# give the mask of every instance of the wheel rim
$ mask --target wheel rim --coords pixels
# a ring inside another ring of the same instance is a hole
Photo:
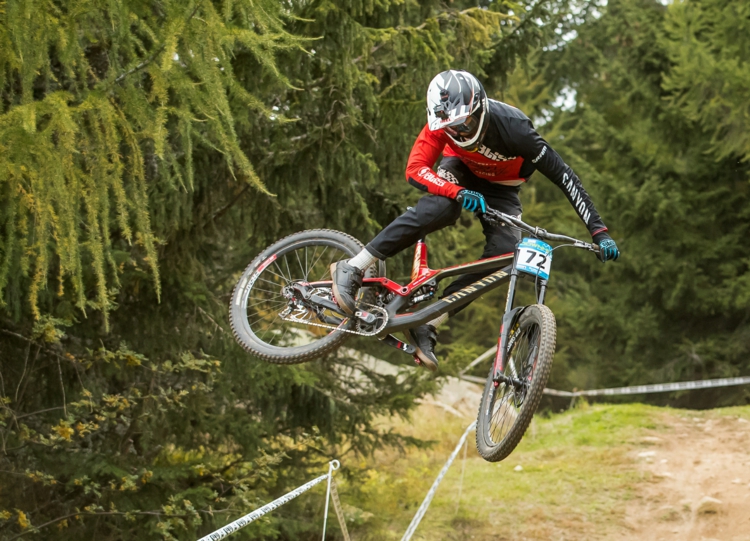
[[[330,265],[351,255],[336,243],[322,240],[312,240],[287,247],[270,256],[258,268],[262,270],[253,274],[254,279],[245,292],[245,297],[240,300],[245,309],[247,327],[256,340],[270,347],[287,348],[306,345],[325,338],[337,331],[313,324],[323,324],[313,311],[297,309],[286,316],[293,316],[296,321],[282,320],[282,314],[290,305],[288,300],[284,295],[284,289],[297,282],[331,281]],[[332,289],[323,287],[316,291],[317,295],[332,299]],[[322,314],[342,320],[340,316],[329,310],[324,310]]]
[[[507,357],[506,364],[502,373],[507,377],[523,384],[518,386],[500,381],[491,391],[487,406],[485,410],[487,431],[486,437],[490,446],[496,446],[501,443],[514,424],[525,404],[534,375],[539,352],[539,346],[541,334],[539,324],[533,323],[516,331],[520,334],[517,339],[513,341]]]

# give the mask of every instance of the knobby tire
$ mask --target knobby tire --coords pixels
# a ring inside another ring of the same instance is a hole
[[[230,325],[236,341],[249,353],[269,363],[285,365],[305,362],[335,351],[351,334],[336,330],[330,332],[325,336],[307,344],[286,347],[270,344],[257,337],[248,320],[248,298],[253,288],[258,286],[258,278],[267,267],[261,268],[273,255],[290,253],[301,247],[327,246],[343,252],[346,257],[352,257],[361,251],[363,247],[362,243],[352,236],[335,230],[319,229],[304,231],[290,235],[278,241],[259,254],[248,266],[241,275],[234,288],[229,307]],[[379,267],[371,267],[366,276],[370,277],[378,276],[384,272],[384,266],[381,261]],[[364,301],[371,300],[374,291],[363,289]],[[354,323],[350,320],[346,325],[349,329]]]
[[[493,379],[494,364],[490,371],[483,393],[478,415],[476,438],[478,452],[488,462],[498,462],[510,455],[522,438],[530,423],[542,397],[549,375],[554,355],[556,343],[556,323],[552,311],[544,305],[536,304],[527,307],[514,327],[514,332],[523,332],[535,325],[539,328],[538,350],[532,370],[530,385],[520,408],[514,412],[516,416],[507,432],[500,441],[492,441],[492,419],[497,410],[495,397],[499,392],[495,387]],[[509,399],[498,406],[506,409],[515,407],[508,405]]]

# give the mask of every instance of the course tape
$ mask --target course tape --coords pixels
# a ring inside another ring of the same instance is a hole
[[[545,388],[543,394],[554,396],[566,397],[628,395],[667,392],[733,386],[750,384],[750,377],[737,377],[733,378],[723,378],[707,380],[654,384],[602,389],[577,391],[571,392]],[[484,384],[487,379],[468,375],[459,375],[459,378],[467,381]]]
[[[545,389],[544,394],[569,397],[588,396],[625,395],[667,392],[732,386],[750,384],[750,377],[737,377],[733,378],[724,378],[704,380],[632,386],[626,387],[569,392],[550,389]]]
[[[405,533],[401,541],[409,541],[416,530],[432,500],[440,483],[461,449],[469,434],[477,425],[475,420],[464,432],[459,442],[452,453],[435,480]]]
[[[335,511],[340,525],[341,531],[343,535],[345,541],[351,541],[346,524],[345,518],[338,494],[336,483],[334,479],[332,479],[331,488],[331,498],[333,502]]]
[[[198,541],[217,541],[226,537],[260,518],[266,514],[281,506],[329,478],[331,475],[329,467],[329,473],[321,476],[305,484],[282,496],[258,509],[246,515],[202,538]],[[332,461],[337,463],[339,461]]]

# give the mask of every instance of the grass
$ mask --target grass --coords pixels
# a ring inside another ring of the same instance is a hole
[[[638,439],[648,431],[661,428],[660,418],[670,410],[642,405],[583,405],[573,410],[546,418],[537,416],[517,449],[503,463],[489,464],[476,454],[472,434],[468,441],[467,460],[463,463],[461,453],[443,481],[413,540],[509,540],[534,539],[557,540],[602,539],[617,528],[623,516],[622,502],[633,497],[634,486],[641,480],[630,451],[643,444]],[[394,451],[379,453],[361,480],[359,493],[344,485],[341,490],[347,514],[352,520],[352,537],[358,541],[400,539],[440,469],[471,420],[456,418],[435,407],[423,406],[411,424],[393,427],[402,432],[436,442],[429,450],[412,450],[402,455]]]

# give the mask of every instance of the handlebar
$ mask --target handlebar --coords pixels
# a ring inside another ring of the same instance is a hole
[[[488,207],[485,213],[480,217],[491,222],[503,224],[523,230],[540,239],[570,243],[574,247],[584,249],[599,254],[599,245],[592,243],[588,243],[568,236],[550,233],[544,229],[527,224],[518,218],[514,216],[506,214]]]

